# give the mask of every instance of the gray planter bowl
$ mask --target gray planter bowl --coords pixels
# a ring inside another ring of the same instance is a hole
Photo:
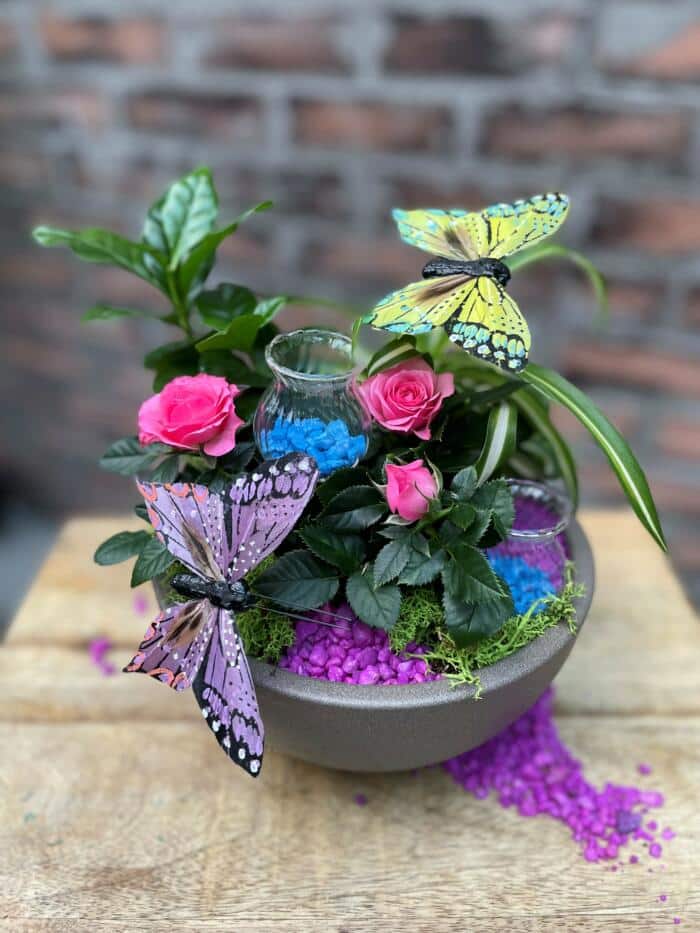
[[[563,623],[550,629],[516,653],[481,671],[482,699],[474,701],[474,687],[453,687],[444,681],[407,685],[365,686],[331,682],[297,675],[250,658],[250,661],[266,732],[266,747],[329,768],[363,772],[384,772],[408,770],[443,761],[477,746],[499,732],[529,708],[554,679],[573,647],[575,637]],[[590,546],[580,526],[574,521],[567,533],[577,580],[585,584],[585,595],[576,602],[577,625],[580,629],[588,612],[594,590],[594,566]]]

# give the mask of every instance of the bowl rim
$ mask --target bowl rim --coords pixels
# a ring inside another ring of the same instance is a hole
[[[376,711],[450,705],[475,698],[476,685],[453,686],[447,679],[407,685],[364,685],[336,682],[299,675],[254,658],[248,658],[255,685],[284,697],[350,710],[357,709]],[[577,629],[575,635],[562,623],[553,626],[513,654],[479,670],[482,697],[504,689],[549,663],[569,642],[575,640],[586,618],[592,600],[595,583],[595,571],[592,551],[588,540],[578,521],[574,519],[566,532],[574,568],[574,580],[585,585],[584,595],[574,599]]]

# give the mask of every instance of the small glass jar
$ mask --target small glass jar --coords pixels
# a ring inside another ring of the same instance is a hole
[[[276,336],[266,348],[265,359],[273,375],[273,382],[260,399],[253,424],[256,443],[263,457],[276,458],[293,451],[300,451],[308,454],[316,460],[321,476],[328,476],[337,469],[354,466],[367,452],[370,429],[370,419],[354,393],[354,370],[352,364],[352,343],[350,338],[331,330],[304,329]]]
[[[533,603],[544,596],[562,591],[565,580],[565,569],[569,554],[565,533],[573,513],[572,503],[564,493],[544,483],[517,479],[507,480],[514,500],[515,519],[506,540],[489,549],[487,555],[494,570],[509,582],[518,614],[526,612]]]

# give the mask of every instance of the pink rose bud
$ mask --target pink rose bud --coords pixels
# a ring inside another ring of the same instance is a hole
[[[402,433],[412,433],[424,440],[430,439],[430,424],[441,408],[443,399],[454,394],[454,376],[450,373],[436,374],[426,361],[418,357],[399,364],[373,376],[357,387],[360,398],[373,420],[387,429]]]
[[[194,376],[180,376],[168,383],[161,392],[149,398],[141,405],[138,416],[139,442],[143,445],[159,442],[184,450],[194,450],[202,447],[206,454],[217,457],[226,454],[235,447],[235,432],[245,422],[235,413],[234,400],[241,390],[222,377],[201,373]]]
[[[387,480],[386,497],[390,510],[408,521],[414,521],[422,517],[427,511],[429,507],[429,501],[436,496],[438,488],[436,479],[432,472],[425,466],[422,458],[405,465],[387,464],[386,469]]]

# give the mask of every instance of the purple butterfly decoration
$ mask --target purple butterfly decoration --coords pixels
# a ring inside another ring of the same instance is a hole
[[[166,608],[149,627],[134,658],[123,670],[145,673],[180,691],[192,686],[203,715],[226,755],[254,776],[260,772],[265,735],[250,671],[233,613],[250,605],[249,593],[242,581],[245,575],[276,549],[292,530],[312,495],[319,473],[313,458],[297,453],[263,463],[255,472],[238,477],[225,494],[216,495],[203,486],[182,483],[164,484],[138,483],[157,536],[188,572],[176,575],[170,584],[190,600]]]

